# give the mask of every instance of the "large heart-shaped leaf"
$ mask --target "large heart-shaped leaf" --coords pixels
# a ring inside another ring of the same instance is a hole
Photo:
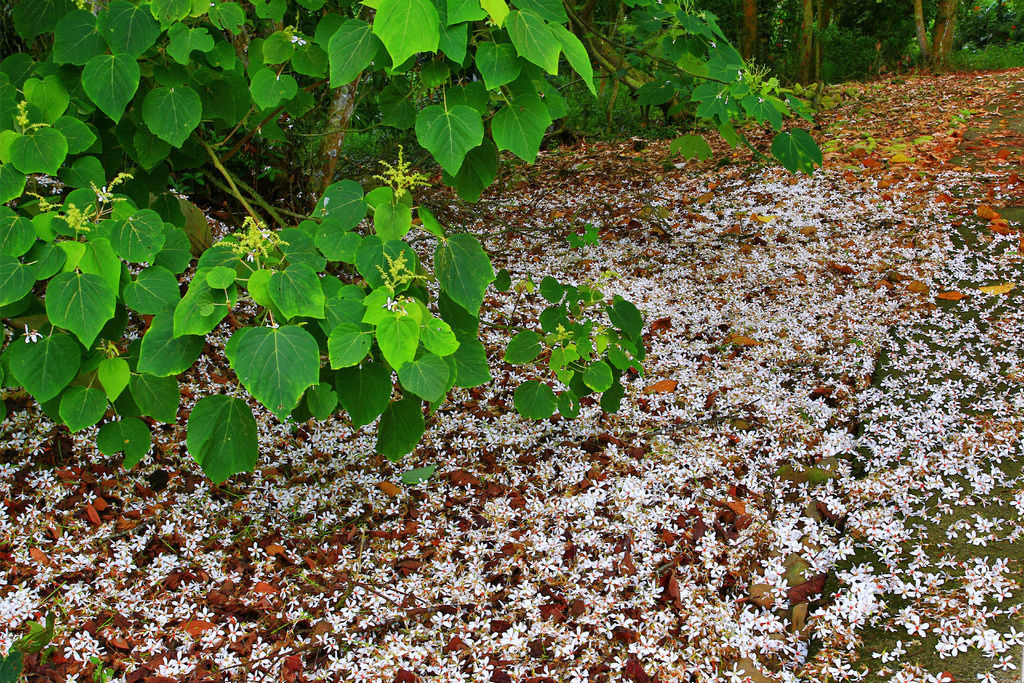
[[[414,358],[419,342],[419,324],[410,315],[388,315],[376,327],[376,338],[381,351],[384,357],[392,367],[397,369]]]
[[[160,34],[160,27],[153,17],[147,6],[134,4],[125,0],[113,0],[97,17],[98,30],[115,54],[126,54],[136,59],[153,45]]]
[[[335,387],[339,400],[349,415],[352,425],[356,428],[370,423],[380,415],[388,405],[393,391],[391,373],[380,363],[364,362],[361,366],[341,369],[336,373]]]
[[[222,395],[203,397],[196,403],[188,419],[186,445],[189,452],[213,483],[220,483],[236,473],[251,471],[255,466],[259,455],[257,426],[251,411],[243,399]]]
[[[202,102],[196,91],[184,84],[172,88],[164,87],[155,88],[146,95],[143,104],[143,119],[151,131],[158,137],[175,147],[180,147],[200,122],[202,114]]]
[[[48,285],[45,306],[50,322],[74,333],[86,348],[90,347],[103,327],[114,315],[117,293],[103,277],[90,273],[68,272],[55,276]]]
[[[391,460],[396,461],[413,450],[420,441],[425,430],[425,422],[422,411],[421,400],[413,398],[407,398],[390,403],[381,418],[377,433],[376,451]]]
[[[551,74],[557,74],[559,55],[561,48],[559,43],[544,20],[530,11],[511,11],[505,21],[505,27],[513,44],[521,57],[541,67]]]
[[[521,71],[522,65],[515,48],[511,44],[488,41],[479,45],[476,52],[476,65],[488,89],[495,89],[518,78]]]
[[[168,310],[153,317],[149,328],[143,337],[139,351],[138,372],[160,377],[177,375],[189,369],[199,357],[205,342],[203,337],[195,335],[174,336],[173,312]]]
[[[137,263],[150,262],[161,249],[165,241],[163,222],[159,214],[148,209],[135,212],[122,220],[115,220],[109,237],[113,250],[124,260]]]
[[[60,418],[72,433],[96,424],[103,416],[108,404],[107,398],[103,391],[79,386],[72,386],[62,396],[59,408]]]
[[[397,371],[400,382],[404,388],[427,401],[435,402],[443,398],[446,392],[450,375],[450,370],[447,362],[442,358],[432,353],[427,353],[401,366]]]
[[[467,105],[456,105],[449,108],[441,105],[432,105],[425,108],[417,115],[415,127],[417,139],[434,157],[446,172],[453,175],[457,174],[467,153],[482,143],[484,130],[480,113]]]
[[[10,369],[15,378],[38,402],[43,403],[56,397],[71,381],[78,374],[81,358],[79,346],[69,335],[57,334],[49,337],[45,337],[34,343],[14,343],[9,352]]]
[[[288,319],[297,316],[323,318],[325,299],[318,275],[310,266],[303,264],[296,264],[274,273],[270,278],[268,286],[270,296],[273,302]]]
[[[99,55],[89,60],[85,66],[82,75],[82,86],[86,93],[101,111],[111,118],[115,123],[119,121],[127,106],[134,96],[139,84],[140,72],[137,60],[126,54],[114,54],[112,55]]]
[[[393,66],[398,67],[414,54],[421,52],[435,52],[438,47],[440,34],[439,25],[439,15],[430,0],[383,0],[378,6],[373,25],[373,33],[379,37],[393,60]]]
[[[357,324],[349,323],[344,323],[335,327],[328,338],[328,352],[331,367],[335,369],[354,366],[363,361],[366,357],[372,345],[373,335],[372,330],[366,330]]]
[[[69,63],[80,66],[85,65],[92,57],[106,52],[106,44],[98,31],[94,14],[86,10],[75,10],[64,16],[56,26],[52,51],[52,58],[59,63]]]
[[[10,163],[23,174],[44,173],[50,175],[56,175],[66,157],[68,149],[67,142],[62,133],[53,127],[45,127],[30,131],[13,139],[9,146]]]
[[[298,85],[294,77],[288,74],[278,74],[268,68],[264,67],[257,70],[252,74],[250,86],[250,93],[254,102],[262,109],[268,109],[278,106],[281,102],[292,99],[298,93]]]
[[[129,383],[131,395],[143,415],[147,415],[166,423],[174,423],[177,418],[177,414],[180,403],[180,390],[176,379],[172,377],[160,377],[144,374],[138,374],[131,377]]]
[[[278,328],[243,328],[232,337],[233,352],[231,364],[243,385],[256,399],[282,419],[296,406],[307,388],[318,383],[320,365],[318,344],[311,334],[299,326],[285,326]],[[234,336],[240,337],[236,342]]]
[[[330,85],[334,88],[350,83],[370,64],[378,49],[379,41],[373,34],[373,27],[366,22],[358,19],[351,19],[340,26],[331,37],[328,43],[328,54],[330,66]]]
[[[180,298],[177,279],[169,270],[160,266],[151,266],[139,272],[134,282],[127,283],[124,289],[123,295],[125,303],[128,307],[142,314],[154,315],[159,313],[170,306],[176,305]]]
[[[773,140],[771,148],[772,153],[790,173],[799,171],[809,174],[813,173],[815,165],[821,165],[823,161],[822,153],[813,139],[805,130],[797,128],[790,132],[783,132],[776,135]]]
[[[499,149],[509,150],[524,160],[530,162],[534,161],[539,150],[545,131],[552,121],[549,110],[538,96],[531,95],[519,95],[496,112],[491,124],[493,138]]]
[[[529,419],[542,419],[552,416],[557,406],[556,398],[552,389],[548,386],[536,380],[529,380],[519,385],[514,393],[514,404],[518,412],[523,416]]]
[[[434,255],[435,270],[437,278],[442,288],[448,296],[475,317],[479,310],[488,284],[494,280],[495,275],[489,258],[476,238],[467,234],[456,234],[438,243]]]
[[[112,455],[119,452],[124,452],[123,468],[129,469],[138,464],[151,448],[152,440],[150,429],[142,420],[136,417],[126,417],[120,420],[104,424],[99,430],[96,440],[97,449],[105,455]]]

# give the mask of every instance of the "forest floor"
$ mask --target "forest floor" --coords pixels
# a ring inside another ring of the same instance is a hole
[[[231,322],[216,330],[198,367],[185,376],[179,424],[157,432],[150,456],[130,472],[95,451],[91,429],[69,438],[30,405],[9,396],[0,462],[0,654],[49,614],[56,629],[47,651],[27,658],[29,680],[206,681],[672,681],[1012,681],[1021,676],[1024,479],[1024,272],[1024,177],[1024,70],[895,79],[832,89],[836,105],[816,118],[816,134],[826,150],[823,170],[797,178],[721,148],[711,163],[667,162],[667,143],[584,144],[547,153],[533,166],[516,167],[479,205],[459,207],[447,217],[480,235],[515,282],[551,274],[569,282],[593,282],[636,303],[646,315],[649,356],[642,373],[629,376],[622,410],[612,416],[586,400],[578,420],[523,421],[511,407],[511,392],[525,370],[502,363],[505,331],[485,331],[495,382],[475,390],[457,390],[429,421],[423,445],[397,466],[373,454],[373,427],[353,431],[341,419],[285,425],[254,404],[263,448],[256,472],[214,487],[188,457],[181,432],[191,406],[200,396],[236,386],[222,353]],[[538,296],[493,294],[484,314],[494,323],[529,325],[542,306]],[[571,249],[566,238],[589,222],[599,230],[596,244]],[[433,478],[414,487],[400,484],[405,469],[437,464]]]

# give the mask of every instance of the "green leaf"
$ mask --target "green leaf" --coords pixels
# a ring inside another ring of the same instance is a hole
[[[343,225],[333,220],[326,220],[316,228],[315,243],[322,254],[331,261],[341,261],[347,263],[353,263],[359,246],[363,238],[357,233],[344,229]]]
[[[128,362],[122,358],[116,357],[112,358],[106,358],[101,361],[97,369],[97,376],[109,400],[114,401],[124,390],[128,385],[131,373]]]
[[[270,109],[277,106],[283,101],[289,100],[297,95],[298,89],[296,80],[290,74],[277,74],[271,69],[265,67],[257,70],[252,75],[250,87],[250,92],[253,100],[261,109]]]
[[[381,363],[367,362],[358,367],[346,368],[338,371],[336,375],[335,387],[339,400],[349,415],[354,428],[368,424],[378,417],[388,405],[393,391],[391,374]]]
[[[823,162],[822,152],[812,138],[805,130],[797,128],[790,132],[779,133],[774,137],[771,147],[772,153],[786,169],[793,173],[799,171],[809,174],[813,173],[815,165],[820,166]]]
[[[31,291],[36,279],[33,268],[24,265],[14,257],[6,255],[0,255],[0,306],[5,306],[20,300]]]
[[[20,196],[24,190],[26,181],[26,175],[14,168],[14,165],[10,163],[0,164],[0,203],[6,203]]]
[[[447,362],[442,358],[432,353],[427,353],[401,366],[397,371],[399,380],[404,388],[427,401],[436,402],[443,398],[447,390],[450,372]]]
[[[21,677],[23,671],[24,659],[24,653],[19,650],[12,647],[4,658],[0,659],[0,683],[16,683]]]
[[[631,340],[635,341],[639,339],[643,328],[643,318],[639,311],[631,302],[627,301],[620,296],[616,295],[611,306],[606,307],[606,311],[612,324],[621,331]]]
[[[583,44],[578,37],[559,23],[549,23],[548,27],[560,45],[562,51],[570,65],[583,80],[592,94],[596,96],[596,90],[593,78],[593,67],[591,63],[589,54]]]
[[[384,357],[393,368],[399,369],[403,365],[413,360],[419,343],[419,325],[413,317],[408,315],[388,315],[377,325],[375,335],[380,349]]]
[[[64,165],[60,170],[59,178],[69,187],[81,188],[102,187],[106,176],[100,160],[91,156],[86,156],[76,159],[70,166]]]
[[[9,351],[10,370],[19,383],[40,403],[44,403],[56,397],[78,375],[81,359],[81,354],[78,344],[68,335],[56,334],[41,339],[35,343],[20,342],[13,344]]]
[[[609,389],[614,381],[611,368],[605,361],[598,361],[591,364],[585,371],[583,375],[583,381],[589,388],[596,392],[603,392]]]
[[[769,123],[774,130],[780,130],[782,126],[782,112],[775,106],[773,106],[772,101],[782,103],[774,98],[766,99],[758,94],[754,93],[744,98],[741,103],[745,112],[761,124]]]
[[[174,334],[177,336],[189,334],[198,335],[207,335],[227,315],[233,294],[233,287],[227,294],[222,290],[213,290],[206,281],[204,272],[200,278],[199,271],[190,283],[185,296],[177,304],[174,311]]]
[[[518,333],[510,340],[505,353],[505,361],[512,364],[523,364],[531,362],[539,355],[542,349],[541,341],[542,337],[537,332],[527,330]]]
[[[240,340],[233,342],[234,350],[231,365],[243,386],[259,401],[281,419],[297,406],[305,390],[319,382],[320,361],[318,344],[311,334],[299,326],[284,326],[279,328],[244,328],[235,334]]]
[[[184,84],[172,88],[164,87],[156,88],[148,93],[144,99],[142,111],[143,119],[150,130],[159,138],[167,142],[174,147],[180,147],[198,125],[202,115],[202,102],[196,91]]]
[[[377,9],[373,24],[372,32],[380,38],[392,59],[394,67],[398,67],[415,54],[421,52],[437,52],[440,34],[439,27],[439,16],[436,9],[429,0],[382,0]]]
[[[137,465],[149,451],[152,444],[152,437],[149,427],[140,419],[136,417],[126,417],[120,420],[109,422],[101,426],[96,439],[96,445],[101,454],[110,456],[120,452],[124,453],[123,467],[129,469]]]
[[[234,34],[238,34],[245,22],[245,12],[237,2],[226,2],[223,0],[218,0],[216,5],[211,4],[208,14],[210,20],[217,28],[228,31]]]
[[[180,393],[177,381],[172,377],[158,377],[144,374],[140,375],[136,374],[131,377],[129,383],[131,394],[142,414],[149,416],[166,423],[176,423],[178,409],[180,401]]]
[[[450,108],[439,105],[433,105],[425,108],[417,115],[415,127],[417,139],[434,157],[445,171],[453,175],[458,172],[467,153],[482,143],[484,129],[481,116],[475,109],[465,105],[456,105]]]
[[[544,419],[554,414],[557,406],[556,400],[553,390],[548,386],[536,380],[529,380],[519,385],[514,393],[514,404],[517,411],[523,416],[529,419]]]
[[[514,10],[509,13],[505,23],[505,27],[513,44],[520,56],[539,66],[552,75],[557,74],[559,57],[561,49],[560,45],[544,20],[532,12]]]
[[[74,333],[86,348],[90,347],[103,327],[114,316],[117,293],[103,277],[89,273],[67,272],[54,277],[48,285],[45,306],[50,322]]]
[[[38,34],[52,31],[61,17],[74,9],[74,4],[69,0],[21,0],[20,2],[6,3],[5,11],[13,6],[12,12],[14,21],[14,26],[21,37],[30,43]]]
[[[330,38],[327,49],[330,66],[330,84],[333,89],[349,83],[369,66],[378,50],[380,42],[373,34],[373,27],[366,22],[358,19],[351,19],[342,24]]]
[[[487,12],[494,24],[500,28],[504,25],[509,13],[509,9],[505,0],[478,0],[481,7]]]
[[[335,222],[345,231],[353,229],[365,218],[367,209],[362,187],[356,182],[349,179],[332,184],[325,190],[323,195],[318,202],[312,216]]]
[[[273,33],[264,40],[262,46],[262,60],[264,64],[271,65],[280,65],[290,60],[295,51],[295,47],[292,41],[292,34],[283,30],[278,30]]]
[[[464,22],[470,22],[482,20],[487,16],[487,12],[483,9],[479,0],[445,0],[447,12],[447,24],[452,25]]]
[[[72,386],[62,396],[59,409],[60,418],[71,432],[76,432],[95,424],[104,416],[108,403],[107,399],[102,391],[81,386]]]
[[[670,155],[680,154],[683,158],[688,159],[696,158],[703,161],[711,157],[712,153],[712,149],[708,143],[703,137],[693,134],[687,134],[676,138],[670,143],[669,151]]]
[[[459,347],[459,342],[448,323],[431,316],[422,322],[421,333],[421,340],[427,350],[440,356],[448,356],[454,353]]]
[[[271,299],[288,320],[297,316],[323,318],[325,298],[316,272],[306,264],[296,264],[274,273],[269,282],[268,287]]]
[[[484,190],[492,183],[496,176],[498,164],[497,147],[490,139],[485,139],[483,144],[472,150],[468,153],[458,173],[454,178],[447,174],[444,175],[445,182],[453,186],[462,200],[473,202],[477,201]]]
[[[466,388],[476,387],[491,381],[492,377],[490,373],[485,350],[482,343],[475,339],[462,339],[459,346],[452,356],[456,369],[455,385]]]
[[[229,266],[219,266],[221,265],[206,270],[206,279],[207,283],[211,288],[225,290],[231,286],[235,281],[237,276],[236,270]]]
[[[243,399],[222,395],[203,397],[197,402],[188,419],[186,445],[189,452],[213,483],[221,483],[232,475],[253,470],[259,455],[257,426],[251,411]]]
[[[162,248],[165,240],[162,218],[155,211],[144,209],[133,214],[122,220],[116,221],[111,230],[109,238],[113,249],[124,260],[137,263],[150,262]]]
[[[384,202],[375,208],[373,220],[375,232],[383,242],[388,242],[394,240],[400,240],[412,227],[412,216],[410,207],[403,203]]]
[[[139,84],[140,70],[136,60],[127,54],[116,54],[114,55],[99,55],[89,60],[82,73],[82,84],[85,92],[101,111],[111,118],[115,123],[119,121],[127,106],[134,96]]]
[[[476,53],[476,65],[488,89],[496,89],[502,85],[512,82],[519,77],[521,70],[521,63],[515,48],[511,44],[488,41],[478,45]]]
[[[155,315],[167,308],[176,304],[180,300],[180,296],[177,279],[169,270],[160,266],[151,266],[139,272],[135,280],[127,284],[124,289],[123,295],[125,303],[128,307],[142,314]]]
[[[390,460],[396,461],[413,450],[420,441],[425,430],[425,423],[420,400],[413,398],[406,398],[389,404],[382,415],[377,434],[376,451]]]
[[[391,240],[383,243],[377,236],[371,235],[362,240],[356,252],[355,264],[359,273],[373,289],[383,286],[384,282],[382,272],[388,272],[390,268],[390,263],[397,263],[400,259],[405,258],[405,267],[414,272],[417,266],[417,259],[415,253],[407,243],[401,240]]]
[[[407,485],[412,486],[424,482],[432,476],[438,466],[430,465],[409,470],[401,475],[401,481]]]
[[[307,389],[305,396],[306,405],[315,419],[322,421],[327,420],[331,415],[338,404],[338,400],[337,395],[332,386],[322,382]]]
[[[372,345],[373,335],[372,331],[365,330],[357,324],[349,323],[344,323],[335,327],[330,334],[328,341],[328,352],[331,368],[334,369],[353,366],[365,359]]]
[[[621,405],[621,401],[624,396],[625,391],[623,387],[620,383],[616,382],[602,394],[600,401],[600,405],[603,411],[610,413],[617,413]]]
[[[557,395],[557,407],[560,414],[564,417],[570,419],[574,419],[579,416],[580,410],[580,405],[578,397],[571,391],[565,391]]]
[[[42,173],[55,176],[66,158],[68,147],[67,142],[63,135],[56,129],[52,127],[45,127],[36,129],[14,138],[10,145],[9,151],[11,163],[17,170],[25,174]]]
[[[95,237],[87,243],[81,257],[77,262],[77,267],[84,273],[90,273],[102,277],[116,293],[120,288],[120,279],[122,272],[122,263],[111,247],[108,239],[101,237]],[[65,270],[72,268],[70,257],[68,262],[65,266]]]
[[[165,246],[156,256],[153,264],[167,269],[172,273],[180,274],[187,268],[192,259],[189,239],[183,230],[177,228],[165,229]]]
[[[52,124],[66,111],[70,100],[69,94],[59,77],[50,75],[41,80],[34,78],[28,79],[23,86],[23,90],[30,112],[38,113],[44,122]]]
[[[137,6],[125,0],[113,0],[97,17],[97,29],[115,54],[126,54],[136,59],[153,45],[160,33],[160,28],[150,12],[143,6]]]
[[[168,310],[154,316],[141,342],[137,371],[157,377],[165,377],[177,375],[191,368],[201,353],[205,342],[204,337],[195,335],[174,336],[174,327],[173,312]]]
[[[549,111],[540,98],[533,95],[520,95],[497,111],[491,123],[493,139],[499,149],[511,151],[525,161],[533,162],[537,156],[545,131],[552,121]]]
[[[167,33],[170,39],[166,49],[168,54],[179,64],[188,65],[191,61],[191,53],[197,50],[204,53],[210,52],[216,44],[206,28],[189,28],[182,24],[175,24]]]
[[[14,213],[5,207],[0,206],[0,255],[6,255],[14,257],[20,256],[28,252],[36,241],[36,234],[31,221]]]
[[[436,276],[442,288],[449,297],[475,317],[479,310],[488,284],[494,280],[495,275],[489,258],[476,238],[467,234],[456,234],[439,243],[435,249],[434,260]]]
[[[165,24],[179,21],[188,16],[193,6],[192,0],[151,0],[150,10],[155,19]],[[181,24],[175,24],[176,27]]]
[[[96,136],[89,127],[77,118],[65,115],[58,118],[54,123],[54,127],[63,134],[67,142],[69,154],[78,154],[84,152],[90,148],[96,140]]]

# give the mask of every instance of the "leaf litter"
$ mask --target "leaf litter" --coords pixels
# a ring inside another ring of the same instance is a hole
[[[942,672],[916,669],[921,646],[951,659],[980,653],[999,676],[1019,665],[1020,559],[997,550],[1020,542],[1024,496],[1019,464],[1024,406],[1020,290],[989,296],[941,297],[1020,280],[1019,232],[987,229],[978,197],[996,213],[1021,195],[997,157],[979,173],[951,163],[965,128],[953,119],[966,106],[977,107],[1023,72],[909,80],[898,87],[866,85],[822,120],[829,141],[826,169],[809,178],[741,165],[688,164],[665,170],[657,145],[638,155],[629,142],[548,154],[523,178],[457,218],[491,239],[514,282],[553,274],[571,283],[591,282],[637,303],[648,322],[649,360],[625,378],[623,410],[612,416],[584,398],[578,420],[522,421],[511,408],[511,389],[531,371],[500,360],[508,334],[492,327],[484,332],[495,382],[455,393],[431,419],[422,445],[398,466],[373,454],[373,427],[354,430],[338,419],[287,426],[256,406],[262,451],[256,473],[214,487],[184,452],[181,425],[198,396],[238,389],[221,353],[232,321],[218,327],[198,367],[185,376],[179,425],[156,430],[154,450],[131,472],[94,451],[95,429],[67,437],[31,404],[5,418],[0,479],[0,652],[6,652],[32,621],[58,616],[51,656],[28,655],[29,670],[51,679],[93,675],[99,663],[119,681],[243,680],[634,681],[940,680]],[[538,295],[492,297],[488,315],[501,325],[531,324],[542,306]],[[930,138],[900,160],[857,146],[866,131],[881,140]],[[992,553],[967,560],[943,550],[961,538]],[[586,222],[601,236],[572,249],[565,237]],[[398,485],[406,469],[437,465],[424,484]],[[898,633],[881,648],[867,648],[862,638],[870,628]],[[961,509],[974,509],[937,538],[933,522]]]

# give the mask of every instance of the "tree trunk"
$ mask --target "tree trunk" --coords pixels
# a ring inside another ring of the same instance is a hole
[[[333,91],[333,97],[330,110],[325,124],[328,134],[322,139],[316,162],[317,167],[310,173],[309,190],[317,201],[324,191],[333,181],[349,122],[355,110],[358,99],[359,83],[362,79],[361,75],[352,82]]]
[[[799,45],[797,81],[805,85],[811,83],[813,76],[813,49],[815,26],[814,16],[815,0],[802,0],[803,12]]]
[[[927,31],[924,20],[923,7],[922,0],[913,0],[914,17],[916,30],[916,34],[922,59],[926,62],[930,62],[931,54],[928,41]]]
[[[743,21],[741,45],[743,59],[748,61],[755,58],[757,51],[758,29],[758,11],[757,0],[743,0],[742,4],[743,8]]]
[[[931,54],[934,65],[944,65],[951,51],[956,22],[956,12],[960,0],[939,0],[937,14],[933,29]]]

